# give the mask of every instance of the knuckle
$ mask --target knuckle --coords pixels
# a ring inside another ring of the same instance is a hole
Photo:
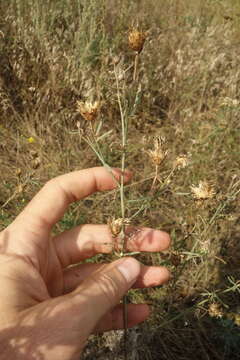
[[[76,200],[77,200],[73,193],[71,191],[66,185],[66,184],[63,180],[63,175],[62,177],[61,175],[51,179],[44,185],[43,189],[47,189],[48,192],[50,190],[58,193],[60,197],[64,198],[68,202],[72,202]]]

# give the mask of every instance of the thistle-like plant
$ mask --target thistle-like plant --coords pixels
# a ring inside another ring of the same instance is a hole
[[[128,95],[127,94],[127,87],[123,78],[118,75],[122,72],[117,68],[117,64],[113,61],[113,69],[116,97],[117,102],[120,115],[121,141],[121,170],[122,174],[119,182],[115,179],[117,186],[117,190],[120,195],[120,205],[121,218],[109,217],[108,222],[109,229],[115,242],[113,250],[115,255],[119,257],[137,254],[135,253],[127,253],[127,244],[129,237],[126,231],[126,227],[131,224],[131,219],[135,217],[139,212],[132,215],[130,219],[126,217],[126,203],[124,183],[124,173],[126,169],[126,161],[128,141],[129,117],[133,115],[139,102],[141,87],[137,86],[132,82],[133,86],[131,90],[134,95],[132,105],[128,107],[126,99]],[[82,133],[80,124],[78,122],[78,132],[81,137],[91,148],[102,164],[112,175],[114,177],[111,167],[105,159],[102,149],[102,140],[107,138],[111,131],[101,134],[101,129],[102,123],[98,119],[100,112],[100,102],[98,101],[92,102],[87,100],[86,102],[80,101],[77,102],[77,110],[87,123],[88,130],[85,135]],[[124,345],[124,356],[126,360],[128,355],[127,344],[127,297],[124,295],[123,302]],[[143,33],[139,33],[139,43],[142,47],[145,40]],[[135,60],[134,79],[135,80],[137,69]],[[140,52],[140,46],[138,52],[136,49],[138,55]],[[129,67],[124,71],[128,71],[131,67]]]

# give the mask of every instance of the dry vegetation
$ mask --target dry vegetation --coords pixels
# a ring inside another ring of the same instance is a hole
[[[143,254],[138,258],[145,263],[163,264],[170,267],[173,277],[167,286],[129,293],[132,302],[147,301],[153,308],[151,320],[129,333],[129,358],[145,360],[159,359],[206,360],[238,359],[240,344],[240,235],[239,207],[240,175],[239,115],[240,105],[240,5],[238,0],[170,0],[54,0],[11,0],[0,2],[0,223],[3,228],[17,215],[37,190],[51,177],[77,169],[94,166],[100,162],[83,139],[89,126],[77,110],[77,101],[98,100],[101,104],[99,146],[109,166],[121,166],[120,116],[116,96],[115,66],[120,81],[127,85],[124,107],[129,111],[138,92],[137,108],[129,115],[129,144],[127,150],[127,166],[134,170],[135,176],[131,185],[127,187],[127,218],[140,209],[134,224],[154,227],[168,231],[173,239],[171,249],[163,254]],[[56,232],[86,222],[106,223],[110,216],[121,217],[118,196],[113,192],[109,194],[98,194],[72,206],[57,227]],[[92,338],[85,354],[85,359],[112,359],[111,349],[121,359],[121,332]],[[128,46],[128,30],[137,26],[148,35],[138,63],[137,87],[131,86],[132,82],[135,54]],[[158,136],[165,139],[163,146],[164,161],[159,162],[157,170],[149,157]],[[98,256],[94,261],[104,261],[106,256]]]

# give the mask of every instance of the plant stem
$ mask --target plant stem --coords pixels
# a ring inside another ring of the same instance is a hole
[[[105,161],[102,153],[101,150],[96,141],[92,142],[92,140],[86,137],[82,137],[83,139],[89,146],[96,155],[98,159],[99,159],[102,164],[110,174],[117,186],[120,190],[120,185],[118,181],[113,173],[112,169]]]
[[[127,327],[128,318],[127,313],[127,296],[124,296],[123,299],[123,318],[124,334],[124,360],[127,360],[127,352],[128,354],[127,347],[127,334],[128,336]]]
[[[158,168],[159,168],[157,164],[155,167],[155,174],[151,187],[150,191],[153,192],[154,191],[154,187],[158,177]]]
[[[125,205],[124,182],[124,176],[126,157],[127,132],[127,122],[125,119],[125,115],[124,113],[120,95],[119,82],[118,77],[116,73],[116,68],[115,72],[117,91],[117,97],[121,120],[122,140],[122,148],[121,169],[122,173],[121,177],[120,188],[121,213],[122,221],[122,227],[120,235],[121,247],[121,254],[123,257],[127,250],[127,237],[125,231]],[[123,315],[124,337],[124,359],[127,360],[127,325],[128,321],[127,314],[127,298],[126,294],[123,298]]]
[[[134,83],[136,81],[137,73],[137,69],[139,57],[139,55],[137,52],[135,56],[134,67],[133,79]]]

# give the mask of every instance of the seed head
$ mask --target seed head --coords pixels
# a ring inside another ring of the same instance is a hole
[[[211,317],[221,318],[223,316],[223,312],[221,308],[221,305],[218,303],[213,303],[209,305],[208,312]]]
[[[97,101],[93,102],[87,102],[77,101],[77,109],[84,119],[91,122],[95,120],[98,114],[99,109],[100,107],[100,103]]]
[[[152,150],[147,151],[148,154],[150,158],[154,165],[159,166],[165,159],[169,151],[164,149],[165,142],[165,138],[160,136],[157,136],[154,142],[154,149]]]
[[[125,219],[121,218],[116,218],[118,219],[113,218],[108,220],[108,225],[110,229],[111,233],[113,237],[117,237],[120,233],[122,229],[123,225],[129,225],[130,223],[130,219],[126,218]]]
[[[189,160],[187,156],[185,155],[181,155],[177,157],[174,163],[174,168],[180,169],[184,168],[189,165]]]
[[[129,47],[133,50],[137,52],[138,54],[141,53],[142,49],[143,49],[144,43],[146,39],[146,33],[138,30],[136,29],[134,29],[130,31],[128,38]]]
[[[214,197],[216,193],[214,188],[213,185],[212,185],[206,181],[200,181],[198,186],[191,186],[191,191],[194,198],[194,199],[199,200],[205,200],[210,199]]]

